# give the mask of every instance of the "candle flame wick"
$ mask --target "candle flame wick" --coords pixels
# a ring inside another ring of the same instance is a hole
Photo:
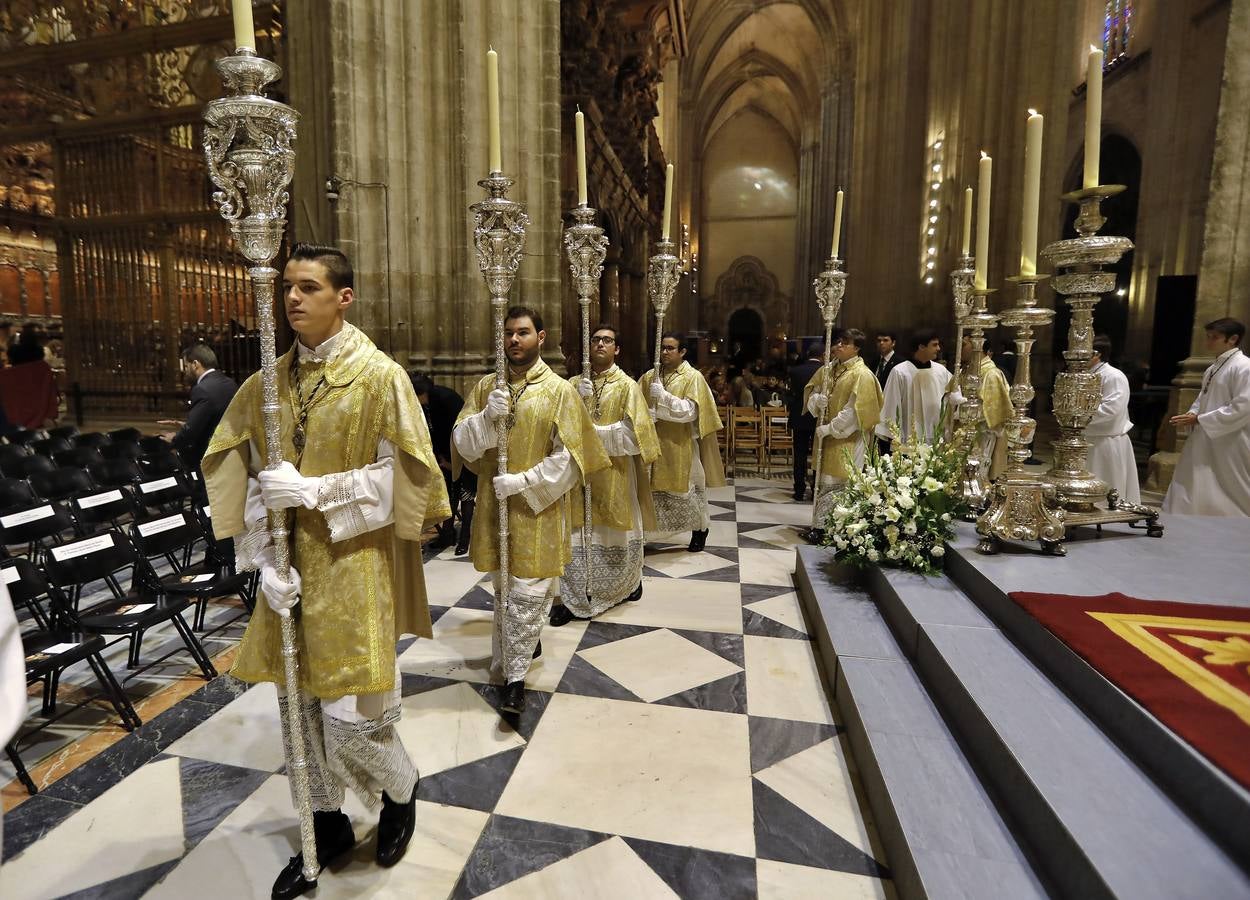
[[[1031,108],[1030,108],[1028,111],[1030,116],[1035,116],[1040,114],[1035,109]]]
[[[1090,47],[1090,51],[1091,53],[1100,52],[1100,48],[1093,44],[1091,44]]]
[[[488,52],[495,52],[493,49],[493,44],[488,44]]]
[[[988,158],[988,154],[983,150],[981,150],[980,153],[981,154],[981,158]]]

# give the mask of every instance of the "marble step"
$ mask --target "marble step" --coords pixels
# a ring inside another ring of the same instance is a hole
[[[876,603],[831,562],[828,550],[806,546],[797,548],[796,581],[844,724],[898,893],[902,898],[967,898],[991,900],[1047,897],[1047,892],[887,626]]]
[[[869,577],[869,586],[905,652],[990,793],[1009,818],[1009,823],[1061,895],[1086,898],[1117,897],[1166,900],[1186,896],[1250,897],[1250,877],[1164,791],[949,579],[876,569]]]
[[[1160,541],[1129,532],[1124,526],[1109,527],[1105,538],[1068,541],[1068,556],[1063,561],[1032,554],[983,555],[975,551],[977,539],[970,526],[961,525],[947,555],[946,574],[1120,746],[1235,858],[1250,866],[1250,793],[1132,698],[1096,670],[1007,595],[1010,591],[1045,589],[1056,593],[1097,594],[1120,590],[1134,596],[1183,597],[1182,586],[1216,602],[1237,600],[1242,579],[1236,567],[1242,566],[1240,548],[1250,544],[1250,527],[1215,522],[1181,523],[1173,515],[1166,538]],[[1184,584],[1168,583],[1160,571],[1160,562],[1167,571],[1183,573]],[[1218,590],[1228,591],[1228,596],[1219,598]]]

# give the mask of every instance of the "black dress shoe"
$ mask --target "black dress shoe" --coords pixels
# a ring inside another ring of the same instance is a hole
[[[461,504],[460,510],[461,514],[461,522],[459,528],[459,534],[454,551],[455,556],[465,555],[469,549],[475,502],[470,500],[464,500]]]
[[[526,701],[524,690],[524,681],[509,682],[505,687],[500,708],[502,712],[519,715],[525,711]]]
[[[700,552],[704,550],[709,531],[708,529],[698,531],[693,531],[691,540],[687,551],[694,552]]]
[[[538,659],[542,654],[542,648],[541,641],[537,641],[532,655],[532,659]]]
[[[643,585],[641,580],[639,584],[625,599],[625,602],[630,602],[639,600],[642,596],[643,592]]]
[[[561,604],[553,606],[549,618],[549,624],[554,627],[560,627],[568,623],[578,617],[565,605]]]
[[[384,867],[392,867],[402,858],[415,831],[415,803],[418,789],[415,785],[410,799],[404,803],[393,801],[384,791],[382,797],[382,809],[379,820],[376,856],[378,864]]]
[[[429,542],[429,547],[433,550],[441,550],[451,546],[456,543],[456,530],[454,524],[449,520],[439,526],[437,536]]]
[[[355,839],[350,820],[343,812],[336,811],[317,811],[313,813],[319,872],[355,846]],[[290,859],[273,884],[271,895],[274,900],[291,900],[315,889],[318,881],[306,879],[303,874],[303,857],[301,852]]]

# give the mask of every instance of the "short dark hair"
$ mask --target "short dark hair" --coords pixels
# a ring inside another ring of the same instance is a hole
[[[417,396],[426,395],[430,393],[433,383],[429,377],[423,374],[417,373],[411,373],[410,378],[414,391]]]
[[[337,248],[326,245],[319,245],[301,242],[295,245],[287,261],[306,260],[319,262],[325,268],[330,285],[335,289],[354,288],[354,271],[351,263],[346,254]]]
[[[1242,344],[1246,329],[1244,324],[1238,320],[1228,317],[1222,317],[1206,324],[1203,328],[1207,331],[1213,331],[1221,335],[1226,339],[1236,337],[1238,348]]]
[[[614,340],[619,340],[619,331],[616,326],[606,323],[601,323],[596,325],[591,332],[591,336],[600,331],[605,330],[612,331]]]
[[[508,309],[505,315],[505,321],[527,317],[530,319],[536,332],[545,331],[541,315],[536,311],[528,306],[518,305],[514,305]]]
[[[934,340],[940,340],[938,333],[930,330],[926,330],[913,334],[910,346],[913,351],[927,345]]]
[[[181,354],[182,359],[187,362],[196,362],[207,369],[218,368],[218,361],[216,355],[212,349],[203,343],[196,343],[184,349]]]
[[[672,339],[676,341],[678,346],[678,350],[683,350],[687,349],[687,338],[683,333],[670,331],[671,332],[664,332],[661,337],[661,342],[665,339]]]
[[[867,340],[867,336],[863,331],[853,328],[845,328],[840,330],[837,334],[836,340],[840,341],[853,343],[857,349],[862,351],[866,344]]]
[[[875,338],[887,337],[897,343],[897,333],[891,330],[878,329],[874,333]]]
[[[1113,346],[1110,338],[1104,334],[1099,334],[1094,337],[1092,344],[1093,351],[1097,353],[1102,361],[1109,361],[1113,350]]]
[[[817,342],[812,345],[808,352],[807,357],[809,359],[823,359],[825,352],[825,346],[823,342]]]

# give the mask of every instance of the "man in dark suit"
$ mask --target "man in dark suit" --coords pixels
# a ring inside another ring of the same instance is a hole
[[[900,360],[895,353],[896,334],[889,331],[876,331],[875,338],[878,354],[878,359],[874,369],[874,373],[880,385],[884,388],[890,372]]]
[[[448,519],[440,527],[439,537],[430,544],[435,550],[456,544],[455,555],[464,555],[468,550],[477,486],[476,476],[466,467],[462,468],[459,479],[452,480],[451,442],[454,425],[464,404],[463,398],[453,389],[435,384],[426,375],[410,374],[414,390],[425,413],[435,457],[443,473],[454,515],[460,519],[458,532],[454,519]]]
[[[803,402],[804,388],[823,364],[824,345],[817,343],[809,351],[806,360],[790,368],[789,374],[790,384],[788,400],[788,418],[793,437],[794,450],[793,469],[794,488],[793,497],[799,503],[804,499],[807,485],[808,460],[813,442],[814,431],[817,424],[815,418],[805,410]]]
[[[203,344],[196,344],[182,351],[183,376],[192,383],[188,416],[178,431],[169,438],[187,465],[197,471],[214,431],[239,387],[235,381],[217,368],[217,358],[212,349]]]

